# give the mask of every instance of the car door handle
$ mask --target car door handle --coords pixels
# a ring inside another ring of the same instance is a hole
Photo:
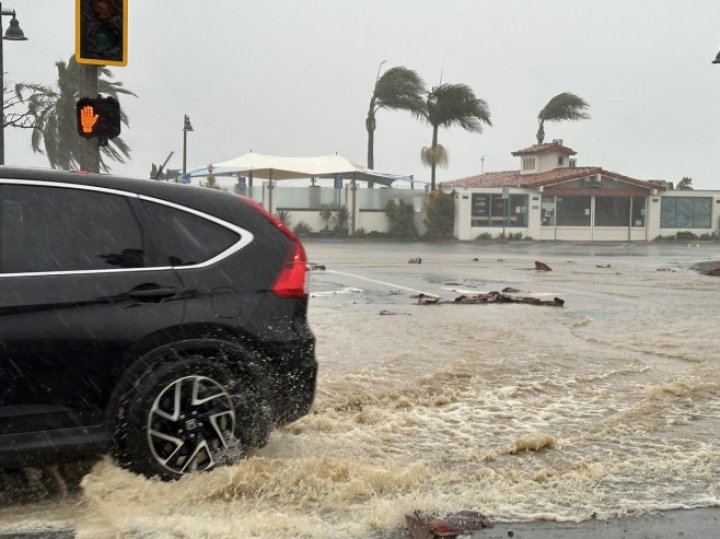
[[[145,300],[159,300],[177,295],[178,291],[176,288],[168,287],[157,287],[155,288],[133,289],[128,294],[128,296],[134,299]]]

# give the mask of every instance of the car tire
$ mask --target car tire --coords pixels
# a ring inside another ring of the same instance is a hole
[[[209,470],[241,453],[242,444],[236,436],[236,404],[230,384],[231,376],[224,368],[203,357],[192,356],[159,363],[147,369],[134,379],[118,401],[113,430],[115,457],[122,466],[148,477],[158,476],[164,480],[175,480],[190,472]]]

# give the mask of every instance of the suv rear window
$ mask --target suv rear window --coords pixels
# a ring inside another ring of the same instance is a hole
[[[147,242],[147,265],[152,266],[182,266],[202,263],[218,255],[229,248],[239,240],[239,235],[223,226],[191,213],[161,204],[145,201],[141,201],[143,209],[143,219]]]
[[[141,230],[129,204],[127,197],[85,190],[57,187],[14,185],[1,185],[0,193],[0,273],[11,273],[111,269],[145,266]]]

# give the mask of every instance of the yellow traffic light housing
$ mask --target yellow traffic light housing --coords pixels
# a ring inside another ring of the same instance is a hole
[[[127,62],[127,32],[128,0],[76,0],[76,47],[75,58],[78,63],[117,66],[125,66]]]

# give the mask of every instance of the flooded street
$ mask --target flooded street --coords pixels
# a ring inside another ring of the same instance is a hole
[[[720,506],[720,359],[716,325],[720,319],[720,279],[689,270],[694,263],[720,259],[718,244],[681,245],[645,244],[570,245],[566,244],[444,245],[310,241],[306,245],[310,261],[325,268],[311,271],[310,323],[316,335],[320,371],[313,413],[273,434],[267,446],[234,465],[168,483],[138,477],[102,460],[83,480],[81,492],[62,494],[62,477],[52,496],[12,503],[11,489],[1,492],[0,533],[75,529],[77,538],[228,538],[247,537],[368,538],[403,537],[404,515],[416,510],[445,514],[464,509],[478,510],[493,520],[535,520],[580,521],[669,509]],[[418,305],[415,297],[420,292],[450,301],[459,296],[501,290],[507,286],[541,299],[563,298],[564,308],[515,304],[462,305],[454,304]],[[553,271],[535,272],[534,260],[544,261]],[[410,258],[422,258],[422,264],[408,264]]]

